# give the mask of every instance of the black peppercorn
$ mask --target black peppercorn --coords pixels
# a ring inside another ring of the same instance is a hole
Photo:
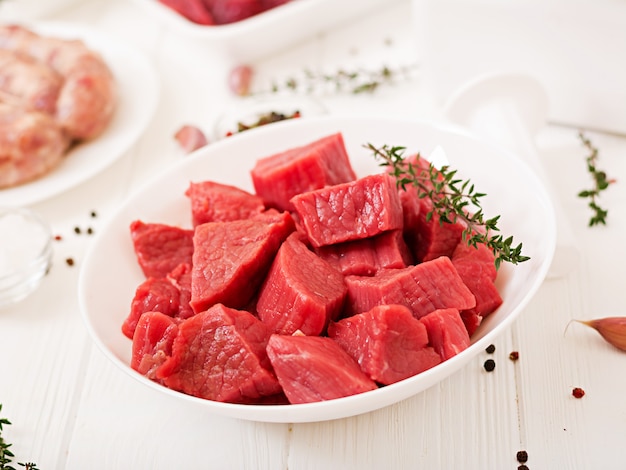
[[[494,370],[496,365],[494,360],[490,359],[489,359],[484,362],[484,367],[487,372],[490,372]]]
[[[495,345],[491,344],[484,350],[489,354],[491,354],[495,352]]]
[[[520,450],[522,451],[518,451],[516,457],[518,462],[521,463],[526,463],[528,459],[528,453],[524,450]]]

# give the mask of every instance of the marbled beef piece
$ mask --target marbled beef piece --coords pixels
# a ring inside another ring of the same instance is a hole
[[[293,148],[281,153],[259,159],[251,172],[252,178],[256,193],[265,201],[266,205],[282,210],[294,210],[289,200],[295,195],[333,185],[355,180],[356,176],[351,166],[344,143],[342,135],[337,133],[322,138],[303,146]]]
[[[154,381],[161,382],[157,377],[157,369],[171,356],[172,348],[172,344],[178,330],[177,326],[178,321],[160,312],[146,312],[140,318],[133,336],[131,366],[136,371]]]
[[[376,382],[385,385],[391,384],[420,373],[440,363],[441,357],[430,345],[426,327],[419,320],[415,318],[407,307],[400,305],[385,305],[375,307],[369,311],[329,324],[328,335],[338,343],[360,366],[363,371]]]
[[[266,351],[266,347],[270,332],[266,326],[249,312],[229,308],[217,303],[209,309],[179,323],[177,334],[173,341],[171,357],[157,369],[157,376],[168,387],[196,397],[223,402],[246,403],[252,402],[263,396],[273,396],[280,392],[281,388],[272,370]]]
[[[400,199],[393,178],[386,173],[366,176],[355,181],[336,185],[304,193],[294,196],[291,200],[300,222],[313,246],[317,247],[372,237],[390,230],[401,229],[403,225],[403,214]]]
[[[259,318],[275,333],[291,335],[298,330],[307,335],[319,335],[324,333],[330,320],[337,318],[343,305],[347,289],[342,275],[314,253],[299,239],[299,234],[294,232],[281,245],[260,291],[256,309]]]
[[[460,276],[476,298],[476,306],[470,309],[461,310],[460,315],[471,337],[482,321],[482,319],[492,313],[501,305],[503,301],[494,283],[497,273],[495,266],[495,256],[485,244],[479,244],[475,247],[460,242],[452,256],[452,262]]]
[[[190,183],[185,195],[191,200],[193,227],[208,222],[217,222],[247,219],[266,210],[262,198],[236,187],[211,181],[205,181],[198,183]]]
[[[281,244],[294,229],[293,221],[288,213],[261,216],[256,220],[244,220],[225,222],[210,222],[197,226],[193,237],[194,249],[192,266],[191,305],[194,311],[198,313],[217,303],[222,303],[231,308],[243,308],[252,300],[264,279]]]
[[[131,237],[138,262],[143,272],[146,277],[164,278],[181,263],[191,264],[193,251],[193,231],[170,225],[157,223],[145,223],[137,219],[130,224]]]
[[[442,360],[445,361],[469,347],[470,341],[469,335],[461,318],[458,310],[453,308],[446,308],[444,309],[438,309],[424,316],[419,320],[425,325],[428,332],[430,343],[434,349],[440,355]]]
[[[333,340],[327,337],[298,335],[290,336],[273,334],[270,338],[267,347],[267,352],[277,377],[290,403],[295,404],[316,402],[349,396],[376,389],[377,384],[364,374],[357,363]]]
[[[178,316],[180,309],[180,290],[168,280],[164,278],[149,278],[137,287],[131,303],[130,311],[122,325],[122,333],[132,340],[136,328],[141,316],[145,313],[155,311],[160,312],[170,317]]]
[[[417,319],[437,309],[453,307],[462,310],[474,307],[476,302],[474,296],[461,279],[449,258],[441,257],[434,260],[422,263],[402,269],[382,270],[374,276],[346,276],[345,281],[348,288],[348,294],[344,311],[347,315],[365,312],[379,305],[399,304],[407,306]]]
[[[370,276],[382,269],[390,269],[403,268],[413,264],[412,256],[403,238],[401,230],[392,230],[370,238],[320,247],[315,250],[320,257],[328,262],[345,276],[352,275]]]

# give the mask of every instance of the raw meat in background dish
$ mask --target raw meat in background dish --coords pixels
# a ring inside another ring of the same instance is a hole
[[[322,188],[328,186],[355,180],[356,176],[351,166],[342,135],[337,133],[322,138],[303,146],[296,147],[274,155],[258,159],[251,173],[256,194],[260,196],[268,207],[292,211],[293,207],[290,201],[292,197],[298,194]]]
[[[180,264],[191,264],[193,251],[193,230],[183,229],[179,227],[157,223],[146,223],[140,220],[136,220],[131,223],[130,228],[131,237],[138,262],[143,272],[146,277],[164,278]]]
[[[259,318],[275,333],[290,335],[298,331],[306,335],[319,335],[324,333],[330,320],[336,319],[340,314],[347,290],[342,275],[314,253],[299,239],[300,235],[294,232],[285,241],[279,249],[260,291],[256,309]]]
[[[375,307],[369,311],[329,324],[328,336],[336,341],[360,366],[363,371],[375,382],[385,385],[397,382],[427,370],[441,362],[441,357],[429,344],[427,329],[420,321],[415,318],[407,307],[399,305],[386,305]]]
[[[202,25],[214,25],[215,21],[212,15],[205,5],[204,0],[157,0],[162,4],[170,8],[175,12],[194,23]]]
[[[194,311],[198,313],[217,303],[222,303],[231,308],[244,308],[256,295],[281,244],[294,229],[293,221],[287,212],[274,217],[278,220],[244,220],[225,222],[209,222],[196,227],[193,239],[194,247],[192,266],[192,296],[191,305]]]
[[[219,303],[206,310],[180,323],[173,341],[171,357],[158,369],[157,376],[166,386],[193,396],[222,402],[243,403],[254,401],[263,396],[272,396],[280,393],[281,388],[271,368],[265,348],[270,335],[269,329],[259,320],[248,312],[228,308]]]
[[[474,296],[461,279],[449,258],[441,257],[434,260],[422,263],[402,269],[382,270],[374,276],[346,276],[345,280],[348,287],[345,314],[348,315],[365,312],[376,306],[393,304],[404,305],[410,309],[415,317],[419,318],[437,309],[453,307],[462,310],[474,307],[476,302]]]
[[[172,318],[160,312],[146,312],[140,318],[133,336],[131,366],[136,371],[152,380],[159,381],[157,378],[157,370],[171,355],[173,341],[177,333],[177,326],[178,322]]]
[[[454,356],[469,347],[470,343],[469,335],[461,318],[458,310],[453,308],[447,308],[443,309],[438,309],[419,319],[426,327],[431,345],[444,361]]]
[[[25,111],[24,109],[0,102],[0,189],[16,186],[36,179],[46,174],[58,165],[62,160],[69,147],[70,142],[59,125],[52,117],[42,113]]]
[[[267,353],[277,377],[290,404],[309,403],[344,397],[376,389],[378,385],[363,373],[356,361],[333,340],[327,337],[296,335],[290,336],[273,334],[270,338],[267,347]]]
[[[205,181],[197,183],[190,183],[185,195],[191,200],[192,220],[194,227],[203,223],[247,219],[264,211],[265,205],[260,197],[236,187],[211,181]]]
[[[403,229],[403,216],[402,207],[394,179],[389,175],[382,173],[363,177],[353,181],[295,195],[291,200],[299,219],[312,245],[317,247],[372,237],[389,230]]]
[[[401,230],[392,230],[370,238],[315,248],[316,253],[323,259],[327,261],[345,276],[350,275],[370,276],[382,269],[403,268],[413,264],[412,255],[409,251],[403,238]]]

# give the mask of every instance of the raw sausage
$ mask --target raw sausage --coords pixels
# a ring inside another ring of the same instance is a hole
[[[62,77],[63,83],[56,103],[55,118],[70,138],[84,140],[93,138],[102,133],[109,123],[114,113],[116,101],[116,88],[113,74],[99,54],[91,50],[81,40],[68,40],[41,36],[19,25],[1,25],[0,30],[0,48],[25,54],[46,65]]]
[[[4,49],[0,49],[0,101],[23,107],[28,110],[36,110],[52,115],[56,112],[56,105],[63,82],[61,76],[54,70],[29,56]]]
[[[6,188],[30,181],[44,174],[60,163],[70,144],[70,140],[53,118],[45,113],[33,111],[28,111],[23,108],[0,102],[0,188]]]

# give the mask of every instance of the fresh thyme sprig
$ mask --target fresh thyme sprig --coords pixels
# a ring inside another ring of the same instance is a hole
[[[582,143],[590,152],[586,159],[587,169],[592,178],[594,185],[592,189],[583,190],[578,193],[578,197],[589,199],[588,207],[592,210],[593,214],[589,221],[589,226],[592,226],[601,224],[606,225],[606,218],[608,214],[608,210],[604,209],[598,205],[597,200],[601,192],[607,189],[616,180],[608,180],[605,172],[597,169],[598,150],[584,134],[580,130],[578,135]]]
[[[483,213],[480,201],[486,194],[478,192],[470,181],[456,178],[456,170],[450,170],[448,166],[437,169],[431,163],[426,170],[404,159],[405,147],[390,147],[386,145],[378,147],[368,143],[364,146],[372,151],[375,157],[382,160],[381,166],[391,167],[391,173],[396,179],[398,186],[404,189],[410,185],[416,187],[419,198],[428,197],[433,203],[432,209],[426,216],[427,221],[432,219],[433,215],[438,215],[440,223],[453,223],[460,220],[466,224],[463,233],[463,239],[468,245],[475,246],[480,243],[484,243],[495,255],[495,264],[498,269],[503,261],[517,264],[526,261],[530,258],[522,254],[522,244],[513,247],[513,237],[504,238],[501,234],[496,235],[492,234],[499,231],[497,224],[500,216],[486,219]],[[476,209],[470,212],[469,208]]]
[[[402,79],[409,79],[417,67],[414,63],[393,68],[386,65],[376,69],[359,68],[352,70],[339,69],[331,73],[319,72],[306,68],[300,76],[291,76],[280,82],[273,81],[270,88],[270,93],[276,93],[284,91],[309,94],[351,93],[355,94],[374,93],[380,86],[390,84]],[[265,92],[254,93],[259,94],[269,93]]]
[[[0,470],[15,470],[15,468],[11,465],[13,461],[14,455],[10,449],[12,444],[6,442],[2,436],[3,426],[7,425],[11,425],[11,423],[8,419],[0,417]],[[24,467],[25,470],[39,470],[35,463],[29,462],[22,463],[21,461],[17,463],[20,467]],[[0,404],[0,413],[2,409],[2,404]]]

